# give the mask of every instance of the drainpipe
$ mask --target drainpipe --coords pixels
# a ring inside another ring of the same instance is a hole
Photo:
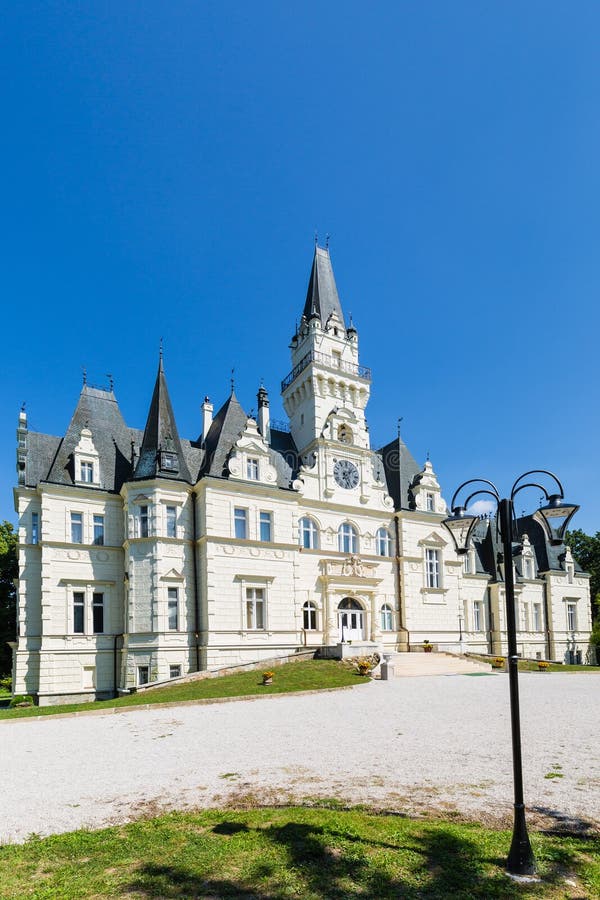
[[[117,643],[119,638],[124,639],[124,634],[114,634],[113,651],[113,672],[114,694],[115,698],[118,697],[118,676],[117,653],[118,652]]]
[[[199,641],[200,619],[200,601],[198,579],[197,554],[197,543],[196,501],[197,497],[193,489],[191,494],[192,502],[192,538],[193,570],[194,588],[195,610],[195,633],[196,655],[196,671],[200,671],[200,652]]]
[[[398,630],[404,632],[406,638],[407,651],[409,648],[408,633],[404,623],[404,618],[402,598],[401,564],[400,559],[400,538],[398,517],[396,514],[394,518],[395,526],[396,550],[396,583],[398,614]]]
[[[546,647],[546,659],[550,660],[552,657],[551,638],[550,633],[550,627],[548,609],[547,579],[548,578],[544,578],[543,583],[543,592],[544,614],[545,627]]]
[[[493,654],[493,629],[494,623],[493,618],[491,594],[491,588],[488,586],[486,590],[488,621],[488,651],[490,655]]]

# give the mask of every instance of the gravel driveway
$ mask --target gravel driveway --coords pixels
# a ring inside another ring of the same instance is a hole
[[[117,714],[0,722],[0,762],[4,776],[0,820],[0,842],[21,842],[31,833],[42,835],[121,822],[164,809],[325,798],[411,813],[432,812],[507,824],[512,818],[512,777],[507,675],[407,677],[387,682],[370,682],[350,690],[310,695],[282,695],[251,700],[150,710],[135,710]],[[529,822],[577,825],[600,825],[600,677],[594,675],[524,674],[520,676],[525,795]]]

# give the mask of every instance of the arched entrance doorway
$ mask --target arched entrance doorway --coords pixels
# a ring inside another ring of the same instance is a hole
[[[364,610],[358,601],[352,598],[344,598],[340,603],[338,607],[338,624],[341,642],[345,642],[355,640],[364,640]]]

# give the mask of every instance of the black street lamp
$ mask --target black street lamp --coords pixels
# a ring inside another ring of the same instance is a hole
[[[475,496],[486,495],[493,497],[498,507],[506,601],[507,635],[514,790],[514,819],[512,840],[507,862],[507,873],[514,875],[535,875],[535,861],[526,826],[523,790],[518,675],[513,559],[514,527],[515,520],[514,499],[519,490],[534,487],[540,489],[548,502],[537,510],[533,517],[542,527],[549,542],[554,545],[562,545],[569,522],[580,507],[565,502],[562,485],[556,476],[545,470],[531,470],[518,478],[513,485],[509,499],[501,499],[498,491],[493,483],[484,479],[472,479],[461,484],[453,496],[451,504],[452,515],[442,522],[453,538],[458,555],[466,554],[479,518],[467,512],[468,505]],[[545,487],[535,482],[522,483],[529,475],[546,475],[553,479],[558,487],[559,493],[549,494]],[[462,505],[455,506],[457,495],[470,484],[482,484],[488,486],[471,492]]]

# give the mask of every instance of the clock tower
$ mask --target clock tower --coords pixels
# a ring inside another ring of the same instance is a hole
[[[301,456],[308,456],[314,451],[316,442],[323,438],[369,450],[369,439],[364,412],[369,399],[371,376],[370,370],[359,364],[358,334],[351,321],[346,323],[339,299],[328,249],[315,248],[307,295],[300,324],[291,341],[292,370],[282,382],[282,394],[285,411],[289,417],[291,434]]]

